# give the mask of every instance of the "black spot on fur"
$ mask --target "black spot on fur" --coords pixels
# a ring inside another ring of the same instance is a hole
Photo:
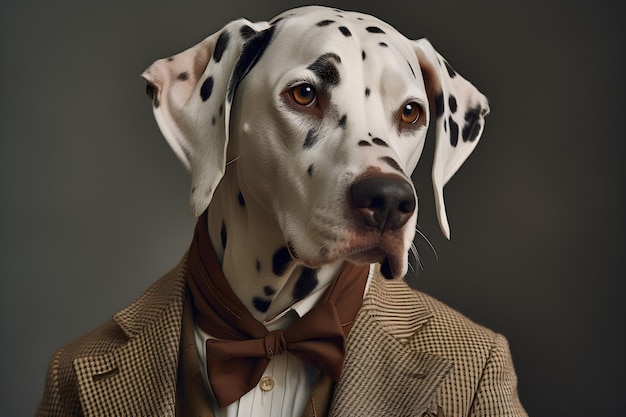
[[[365,51],[362,51],[362,60],[365,60],[366,59],[366,55]]]
[[[381,42],[380,41],[379,46],[387,48],[385,47],[388,47],[388,44],[384,42]]]
[[[368,97],[369,97],[371,92],[370,88],[366,88],[365,91],[365,96]]]
[[[216,124],[216,122],[217,120],[215,116],[213,116],[211,120],[211,123],[214,127]]]
[[[271,28],[256,33],[244,44],[238,61],[232,73],[230,83],[228,87],[227,96],[228,102],[232,102],[238,85],[248,72],[251,70],[261,57],[266,47],[269,43],[274,33],[274,26],[269,27]]]
[[[393,279],[393,276],[391,272],[391,267],[388,258],[385,258],[385,259],[381,266],[380,270],[383,277],[389,280]]]
[[[222,116],[224,111],[224,107],[223,105],[224,104],[220,105],[219,110],[219,115]]]
[[[359,146],[372,146],[372,144],[367,141],[363,140],[360,140],[358,143]]]
[[[260,272],[261,270],[261,264],[259,260],[256,260],[256,262],[255,267],[257,272]]]
[[[386,163],[392,168],[400,172],[401,173],[403,173],[403,171],[399,164],[392,158],[388,156],[384,156],[379,158],[382,161]]]
[[[384,34],[385,32],[381,29],[378,27],[374,26],[370,26],[366,28],[367,31],[371,33],[379,33]]]
[[[304,267],[302,273],[298,279],[293,289],[292,294],[294,300],[302,300],[307,296],[314,290],[318,283],[317,273],[316,270]]]
[[[436,95],[435,100],[435,114],[436,118],[438,118],[442,116],[444,112],[444,102],[443,93],[441,92]]]
[[[170,62],[174,60],[174,57],[171,56],[167,58],[168,59],[166,60]]]
[[[387,147],[389,146],[385,141],[377,137],[375,138],[373,138],[372,141],[373,143],[380,146]]]
[[[324,20],[317,23],[316,26],[321,27],[327,26],[335,22],[336,21],[330,20]]]
[[[341,128],[345,128],[347,120],[347,115],[343,114],[345,115],[342,115],[338,122],[338,126]]]
[[[211,95],[213,89],[214,81],[212,76],[209,76],[203,83],[200,90],[200,95],[203,101],[207,101]]]
[[[456,98],[452,95],[450,95],[448,101],[449,106],[451,113],[455,113],[457,110],[457,103]]]
[[[273,256],[272,263],[272,270],[274,274],[278,276],[283,275],[286,271],[288,266],[291,261],[291,257],[289,251],[286,247],[282,247],[275,252]]]
[[[146,87],[146,93],[148,96],[152,101],[154,108],[158,108],[160,104],[156,93],[155,92],[155,87],[151,84],[147,84]]]
[[[313,176],[314,170],[314,165],[310,165],[307,170],[307,173],[309,177]]]
[[[192,187],[191,192],[192,194],[195,193],[196,189],[196,187]]]
[[[304,148],[310,148],[315,145],[315,144],[318,140],[319,137],[318,132],[314,131],[316,130],[311,129],[307,134],[305,141],[303,145]]]
[[[341,26],[338,28],[344,36],[348,37],[352,36],[351,31],[350,33],[349,29],[344,26]]]
[[[265,295],[267,296],[271,296],[275,294],[276,292],[271,286],[267,285],[263,287],[263,290]]]
[[[454,78],[457,74],[455,70],[450,66],[448,62],[444,60],[444,63],[448,73],[451,78]]]
[[[444,121],[443,126],[444,132],[447,132],[448,128],[447,125],[447,121],[445,118]]]
[[[243,208],[245,208],[246,204],[245,200],[241,192],[239,192],[238,195],[238,201],[239,205]]]
[[[481,128],[480,118],[482,107],[478,106],[474,108],[467,111],[465,115],[465,119],[466,123],[463,128],[462,132],[462,136],[464,141],[473,141],[477,138]]]
[[[220,34],[217,40],[213,54],[213,57],[216,62],[220,61],[223,55],[223,54],[227,47],[230,39],[229,33],[225,31]]]
[[[453,117],[449,117],[448,122],[449,120],[450,132],[450,140],[451,146],[456,147],[458,143],[459,128],[457,123],[451,118]]]
[[[147,83],[146,86],[146,94],[151,100],[154,98],[155,88],[153,84]]]
[[[267,312],[271,303],[271,300],[265,299],[261,297],[253,297],[252,303],[256,310],[263,313]]]
[[[245,25],[240,28],[240,33],[243,38],[247,40],[248,39],[253,36],[256,32],[253,28],[247,25]]]
[[[337,61],[338,56],[335,54],[324,54],[318,58],[315,62],[309,65],[308,69],[314,72],[322,82],[323,84],[328,85],[337,85],[340,80],[340,76],[336,66],[332,61],[333,60]]]
[[[471,124],[467,124],[464,126],[463,133],[463,137],[464,141],[468,141],[473,142],[478,136],[480,132],[481,127],[481,123],[478,121],[474,122],[476,123]]]
[[[372,136],[371,132],[368,132],[368,136],[371,137],[372,137]]]
[[[226,227],[224,222],[222,222],[222,225],[220,235],[222,246],[225,250],[226,247],[227,241],[227,234]]]
[[[188,73],[189,72],[182,72],[177,75],[177,79],[183,81],[187,80],[189,76]]]

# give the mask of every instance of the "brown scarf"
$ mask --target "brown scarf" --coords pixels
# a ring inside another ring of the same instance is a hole
[[[288,351],[300,359],[313,365],[336,381],[340,378],[345,355],[346,337],[361,306],[368,274],[369,266],[347,263],[315,307],[285,330],[268,331],[262,323],[257,321],[232,291],[221,270],[221,266],[208,235],[206,211],[198,220],[188,256],[186,279],[192,295],[195,321],[202,330],[219,340],[208,340],[206,345],[208,377],[219,407],[223,408],[236,401],[257,385],[272,357]]]

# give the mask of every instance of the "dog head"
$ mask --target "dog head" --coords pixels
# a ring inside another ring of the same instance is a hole
[[[408,250],[415,233],[417,202],[410,176],[419,161],[429,124],[434,118],[436,142],[432,176],[439,222],[445,236],[450,237],[443,196],[443,187],[477,145],[489,109],[486,98],[447,64],[426,39],[410,41],[386,23],[367,15],[314,6],[287,11],[269,22],[252,23],[244,19],[232,22],[194,47],[172,57],[157,61],[144,72],[157,121],[166,138],[191,175],[191,208],[198,217],[208,206],[229,162],[234,160],[240,189],[246,199],[254,198],[276,218],[293,257],[312,268],[341,259],[358,263],[382,260],[385,276],[400,277],[406,273]]]

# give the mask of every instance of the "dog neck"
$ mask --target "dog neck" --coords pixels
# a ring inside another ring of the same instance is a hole
[[[233,291],[256,319],[262,322],[270,320],[297,302],[316,292],[324,289],[338,274],[342,266],[341,261],[323,266],[317,269],[311,269],[294,259],[287,247],[283,234],[274,216],[253,198],[244,196],[237,180],[235,166],[229,166],[213,197],[208,214],[208,226],[210,239],[221,262],[224,275]]]

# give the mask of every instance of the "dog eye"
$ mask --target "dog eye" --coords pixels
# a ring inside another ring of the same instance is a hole
[[[413,102],[408,102],[403,108],[401,114],[401,122],[409,124],[413,124],[418,121],[421,114],[420,104]]]
[[[314,105],[316,101],[317,94],[315,88],[311,84],[305,83],[296,86],[291,89],[290,92],[291,97],[294,101],[296,103],[303,106],[310,107]]]

